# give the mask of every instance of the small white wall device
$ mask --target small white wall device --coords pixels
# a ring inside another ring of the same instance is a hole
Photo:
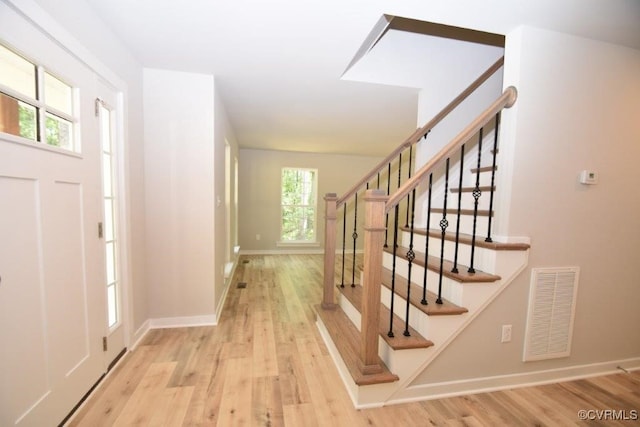
[[[580,183],[587,185],[593,185],[598,183],[598,175],[596,171],[583,170],[580,174]]]

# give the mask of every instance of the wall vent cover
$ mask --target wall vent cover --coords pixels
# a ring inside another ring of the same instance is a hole
[[[578,284],[579,267],[565,267],[563,268],[538,268],[532,269],[527,324],[524,347],[524,361],[530,361],[566,357],[570,355],[571,340],[572,336]]]

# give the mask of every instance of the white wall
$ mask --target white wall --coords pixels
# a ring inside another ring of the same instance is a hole
[[[505,127],[498,159],[500,171],[513,170],[512,188],[505,195],[501,186],[502,205],[497,217],[502,233],[512,236],[530,236],[531,244],[529,268],[515,280],[415,381],[424,384],[497,376],[544,372],[560,378],[572,368],[635,358],[636,365],[640,356],[639,311],[640,293],[636,271],[640,242],[640,229],[637,218],[640,211],[640,193],[635,189],[637,160],[640,152],[640,52],[622,47],[533,28],[524,27],[507,35],[505,85],[515,85],[520,93],[516,106],[503,115]],[[528,363],[522,361],[531,267],[579,266],[581,270],[571,357]],[[578,184],[578,174],[583,168],[599,172],[600,182],[595,187]],[[499,342],[501,324],[513,324],[513,341],[504,345]]]
[[[149,283],[149,315],[151,319],[166,318],[192,318],[201,315],[204,322],[211,322],[215,313],[214,299],[216,275],[215,266],[215,243],[216,193],[219,189],[215,186],[214,161],[217,153],[214,143],[214,76],[153,69],[144,69],[144,113],[146,153],[145,157],[147,264]]]

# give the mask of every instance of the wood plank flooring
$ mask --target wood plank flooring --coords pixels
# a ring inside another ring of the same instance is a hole
[[[608,376],[563,383],[363,410],[354,409],[315,325],[313,305],[321,301],[322,255],[273,256],[244,256],[233,279],[226,304],[217,326],[151,330],[140,345],[123,360],[96,390],[68,425],[73,426],[290,426],[507,426],[638,425],[635,420],[579,420],[578,410],[624,410],[629,418],[640,411],[640,372]],[[246,282],[248,287],[241,289],[236,286],[238,282]]]

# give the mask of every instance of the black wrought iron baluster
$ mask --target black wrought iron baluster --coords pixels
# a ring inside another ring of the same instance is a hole
[[[380,189],[380,172],[378,172],[377,175],[377,189]]]
[[[442,295],[443,272],[444,252],[444,247],[446,230],[448,226],[447,213],[447,198],[448,190],[449,170],[449,166],[450,160],[448,157],[446,161],[445,178],[444,200],[443,213],[443,217],[440,222],[441,234],[441,245],[440,262],[439,277],[438,294],[436,302],[438,304],[443,304]]]
[[[394,225],[393,248],[392,268],[391,291],[390,309],[389,330],[387,335],[390,337],[394,337],[393,326],[393,315],[394,311],[395,291],[396,267],[396,259],[397,261],[396,251],[398,239],[398,226],[399,206],[397,205],[395,206]]]
[[[411,193],[411,211],[410,234],[410,238],[409,249],[406,255],[408,262],[407,287],[406,307],[405,316],[405,329],[403,333],[404,336],[410,336],[409,327],[410,296],[411,292],[412,265],[415,258],[415,252],[413,251],[414,233],[415,207],[415,187]],[[409,204],[407,208],[409,212]]]
[[[498,144],[498,132],[500,121],[500,111],[496,115],[495,122],[494,137],[493,156],[491,174],[490,196],[488,225],[487,236],[485,239],[486,242],[491,242],[493,241],[491,236],[492,222],[493,203],[494,197],[495,180],[496,164],[496,160]]]
[[[473,221],[470,264],[468,271],[470,273],[475,273],[474,264],[475,248],[475,244],[477,227],[477,223],[478,207],[479,199],[482,193],[479,185],[480,179],[480,170],[482,150],[482,146],[483,132],[484,128],[479,129],[478,157],[477,159],[476,180],[475,187],[473,191],[474,205]]]
[[[407,195],[407,201],[406,218],[405,227],[409,227],[409,211],[411,200],[409,195]],[[409,153],[408,174],[408,180],[410,180],[411,176],[412,155],[412,151],[413,145],[411,145],[410,148]]]
[[[427,266],[429,254],[429,233],[430,227],[431,205],[432,186],[433,176],[432,172],[429,176],[428,193],[427,209],[426,228],[425,257],[425,261],[423,281],[423,293],[421,303],[422,304],[427,306],[428,302],[426,297],[427,289],[427,274],[428,270]]]
[[[347,202],[345,202],[343,206],[343,228],[342,251],[342,267],[341,280],[340,287],[344,288],[345,265],[346,251],[346,231],[347,209]]]
[[[401,184],[402,158],[402,153],[403,152],[399,153],[398,171],[397,188],[400,188]],[[396,242],[394,246],[394,248],[397,248],[398,247],[397,242]],[[396,217],[396,221],[398,220]],[[397,228],[397,223],[396,226]]]
[[[460,164],[459,182],[458,195],[458,202],[456,224],[455,246],[454,253],[454,264],[452,269],[452,273],[459,273],[457,266],[458,259],[459,239],[461,212],[462,184],[463,185],[464,159],[465,146],[464,143],[461,147]]]
[[[388,230],[389,214],[387,211],[386,215],[385,224],[385,241],[384,248],[388,247]],[[391,195],[390,194],[391,176],[391,162],[388,163],[387,188],[387,196]]]
[[[353,240],[353,248],[352,271],[352,280],[351,287],[355,287],[355,275],[356,271],[355,267],[356,261],[356,244],[358,236],[357,229],[357,222],[358,200],[358,195],[356,191],[354,201],[354,227],[352,236]]]
[[[400,187],[401,183],[402,164],[402,153],[403,152],[399,153],[398,171],[398,175],[397,184],[398,188]]]

